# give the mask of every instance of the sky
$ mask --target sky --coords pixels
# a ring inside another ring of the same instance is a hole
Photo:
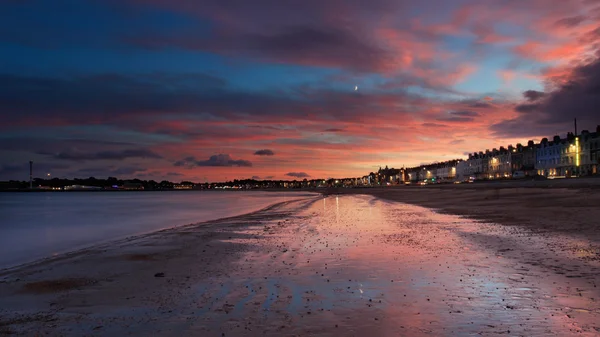
[[[28,162],[33,160],[35,177],[84,178],[91,176],[205,182],[250,178],[267,179],[341,178],[362,176],[383,166],[398,167],[462,158],[467,154],[572,132],[575,116],[581,129],[593,131],[600,122],[600,1],[594,0],[301,0],[3,0],[0,5],[0,180],[29,180]]]

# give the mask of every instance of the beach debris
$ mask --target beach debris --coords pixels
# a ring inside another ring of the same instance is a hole
[[[157,273],[153,276],[156,277],[165,277],[165,273],[161,272]]]

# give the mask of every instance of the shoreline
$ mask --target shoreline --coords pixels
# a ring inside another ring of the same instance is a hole
[[[312,203],[311,198],[306,198],[275,203],[258,211],[236,216],[159,230],[144,234],[117,240],[42,260],[0,271],[0,335],[5,334],[27,335],[31,330],[31,325],[37,325],[39,333],[46,332],[56,326],[46,322],[54,322],[58,318],[46,319],[59,316],[64,308],[56,306],[62,295],[84,292],[113,286],[117,279],[121,285],[127,284],[128,290],[118,297],[122,299],[127,294],[136,294],[145,293],[149,289],[140,286],[139,279],[142,275],[150,280],[160,278],[156,276],[158,272],[165,273],[170,277],[177,275],[186,281],[194,274],[177,264],[173,264],[172,259],[184,260],[187,267],[194,263],[186,253],[191,250],[200,255],[199,260],[213,266],[204,270],[193,278],[202,279],[213,273],[220,274],[218,264],[231,263],[248,248],[243,246],[222,242],[233,238],[232,233],[238,225],[246,228],[273,221],[281,220],[306,204]],[[170,294],[168,299],[180,291],[176,289],[162,289]],[[109,292],[121,294],[121,290],[113,288]],[[154,263],[151,267],[140,265],[149,262]],[[101,303],[106,297],[102,296],[96,300]],[[13,302],[9,297],[23,298]],[[82,334],[90,335],[92,329]],[[224,255],[221,249],[230,252]],[[149,292],[145,297],[151,296]],[[69,315],[79,316],[73,313]]]
[[[19,269],[46,263],[51,262],[56,259],[64,259],[81,254],[85,254],[85,252],[118,243],[123,242],[127,242],[147,236],[160,233],[165,231],[169,231],[192,226],[209,225],[214,222],[221,222],[240,217],[251,216],[257,213],[267,212],[271,209],[279,207],[291,202],[304,200],[317,197],[300,197],[297,199],[277,202],[251,212],[208,220],[179,225],[176,225],[156,230],[150,230],[130,235],[123,236],[102,240],[89,244],[80,245],[72,248],[61,251],[49,256],[37,257],[13,265],[5,266],[0,266],[0,277],[8,273],[15,271]]]

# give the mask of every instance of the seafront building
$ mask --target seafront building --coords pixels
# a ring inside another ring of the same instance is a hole
[[[600,162],[600,126],[598,126],[595,133],[591,133],[586,130],[582,131],[580,139],[581,153],[580,163],[581,167],[581,175],[594,175],[599,173],[598,170]]]
[[[600,125],[595,132],[592,133],[586,130],[582,131],[580,135],[576,135],[572,133],[568,133],[566,138],[561,138],[555,135],[552,141],[544,138],[539,145],[536,152],[536,166],[537,174],[546,177],[563,177],[582,176],[598,174],[598,166],[599,162],[598,147],[600,144]]]
[[[437,182],[450,182],[457,179],[458,170],[459,164],[464,161],[460,159],[456,159],[454,160],[415,167],[405,169],[402,175],[402,182]]]
[[[536,165],[536,154],[537,148],[534,141],[529,141],[526,147],[518,143],[516,147],[509,146],[509,150],[511,153],[511,160],[512,170],[513,176],[518,177],[536,176],[535,163]]]
[[[491,157],[489,161],[489,175],[490,179],[510,178],[512,174],[511,154],[506,148],[502,147],[498,150],[494,149]]]
[[[600,158],[600,125],[595,132],[583,131],[579,134],[568,133],[564,139],[557,135],[550,140],[544,137],[538,145],[532,139],[525,146],[521,144],[489,150],[471,153],[464,160],[460,159],[439,163],[423,165],[400,170],[400,175],[397,181],[404,183],[410,182],[439,183],[454,181],[479,180],[514,179],[538,176],[543,176],[548,178],[584,176],[599,174]],[[394,169],[386,168],[374,174],[362,178],[366,185],[381,185],[382,175],[387,178],[386,172]]]

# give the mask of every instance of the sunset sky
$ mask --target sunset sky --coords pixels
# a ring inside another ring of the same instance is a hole
[[[34,160],[35,175],[68,178],[93,176],[200,182],[247,178],[274,179],[349,177],[365,175],[381,166],[401,167],[465,157],[466,153],[572,132],[574,116],[582,129],[595,130],[600,121],[600,64],[597,49],[600,38],[600,1],[590,0],[301,0],[3,0],[0,7],[0,180],[28,180],[28,160]]]

